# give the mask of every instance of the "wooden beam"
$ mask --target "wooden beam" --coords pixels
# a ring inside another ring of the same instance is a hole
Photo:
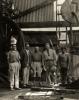
[[[40,28],[53,27],[57,27],[55,26],[59,27],[57,26],[64,27],[70,27],[70,24],[65,21],[58,22],[54,21],[50,21],[52,22],[29,22],[17,23],[21,28]],[[78,25],[74,24],[71,26],[75,27]]]

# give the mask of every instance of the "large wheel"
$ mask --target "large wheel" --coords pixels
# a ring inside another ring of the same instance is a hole
[[[64,19],[65,20],[70,23],[73,24],[78,24],[79,22],[79,10],[78,12],[75,8],[77,7],[75,6],[78,6],[79,1],[77,0],[76,1],[74,0],[65,0],[65,1],[62,6],[61,9],[62,16]],[[75,3],[73,2],[75,1]]]

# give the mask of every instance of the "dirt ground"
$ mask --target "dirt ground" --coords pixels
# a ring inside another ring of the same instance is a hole
[[[60,91],[62,92],[56,91],[58,92],[54,91],[47,90],[43,91],[34,91],[30,89],[29,89],[25,88],[27,89],[15,90],[12,91],[8,89],[0,89],[0,100],[79,100],[79,91],[78,90],[74,92],[70,92],[70,94],[68,91],[68,94],[66,90],[66,92]]]

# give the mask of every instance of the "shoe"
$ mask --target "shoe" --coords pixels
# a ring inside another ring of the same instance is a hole
[[[47,88],[51,88],[54,87],[50,84],[47,84],[46,86]]]
[[[30,88],[31,86],[27,84],[26,83],[26,88]]]
[[[17,90],[21,90],[21,88],[14,88]]]
[[[26,85],[23,85],[23,88],[26,88]]]
[[[43,86],[42,85],[41,81],[40,83],[39,81],[39,87]]]
[[[15,89],[13,88],[9,89],[12,91]]]
[[[49,84],[52,86],[54,86],[54,82],[53,82]]]
[[[56,83],[55,85],[54,83],[54,87],[58,87],[60,85]]]

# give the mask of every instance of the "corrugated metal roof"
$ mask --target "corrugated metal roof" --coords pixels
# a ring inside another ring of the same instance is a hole
[[[53,1],[55,0],[51,0],[52,1],[51,4],[50,4],[46,6],[36,10],[28,14],[27,15],[17,19],[16,21],[19,22],[42,22],[53,21],[54,12],[54,8]],[[16,9],[21,12],[25,10],[27,10],[33,7],[35,7],[35,6],[40,4],[46,1],[48,2],[49,0],[13,0],[15,8]]]

